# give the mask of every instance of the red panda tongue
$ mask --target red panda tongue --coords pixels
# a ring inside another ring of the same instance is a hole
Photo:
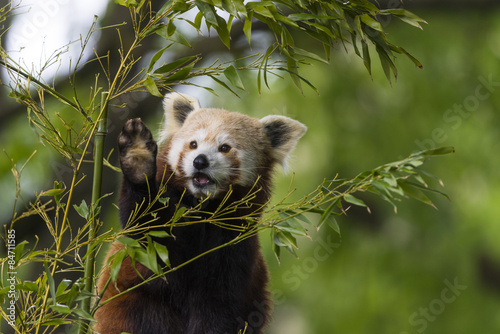
[[[206,174],[201,173],[197,173],[193,178],[194,183],[199,186],[204,186],[208,185],[213,182],[212,181]]]

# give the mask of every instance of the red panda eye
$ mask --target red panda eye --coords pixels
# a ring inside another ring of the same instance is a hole
[[[189,147],[190,145],[190,149],[197,149],[197,142],[195,141],[191,141]]]
[[[219,147],[219,152],[223,153],[227,153],[231,150],[231,146],[227,145],[228,144],[224,144]]]

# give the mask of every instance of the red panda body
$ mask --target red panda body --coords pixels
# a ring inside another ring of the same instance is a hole
[[[161,196],[169,198],[169,204],[158,211],[159,221],[166,223],[170,221],[177,206],[194,207],[203,199],[202,214],[208,218],[214,212],[241,199],[251,192],[256,192],[249,205],[229,211],[221,217],[236,227],[248,226],[248,222],[237,218],[253,213],[257,214],[269,200],[272,170],[275,164],[285,165],[287,156],[307,129],[301,123],[282,116],[267,116],[260,120],[219,109],[204,109],[191,97],[175,93],[165,98],[165,121],[161,135],[162,147],[159,154],[151,133],[140,119],[128,120],[119,136],[120,161],[124,177],[119,199],[120,221],[125,228],[131,214],[139,204],[151,200],[166,181],[166,194]],[[117,334],[123,332],[138,334],[236,334],[245,329],[247,334],[260,334],[269,320],[271,303],[267,289],[268,277],[267,268],[261,253],[257,236],[208,252],[234,239],[241,233],[241,229],[225,228],[212,223],[181,224],[190,218],[185,218],[167,229],[174,237],[161,239],[168,250],[171,269],[194,258],[198,258],[167,274],[164,279],[159,278],[138,287],[104,304],[97,312],[95,330],[102,334]],[[153,273],[136,261],[134,268],[130,259],[125,258],[115,282],[107,283],[111,274],[107,267],[98,282],[98,293],[104,290],[102,302],[137,285]],[[115,241],[107,257],[113,256],[123,245]],[[141,235],[130,235],[137,239]]]

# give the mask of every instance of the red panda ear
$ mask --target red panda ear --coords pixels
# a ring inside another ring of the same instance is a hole
[[[163,102],[164,114],[164,122],[160,132],[160,142],[164,142],[171,138],[172,135],[179,130],[187,117],[190,113],[201,108],[198,100],[188,95],[175,92],[165,95]]]
[[[307,127],[300,122],[284,116],[271,115],[260,119],[264,132],[270,140],[272,158],[283,167],[286,172],[287,166],[287,160],[291,151],[292,151],[301,137],[305,134]]]

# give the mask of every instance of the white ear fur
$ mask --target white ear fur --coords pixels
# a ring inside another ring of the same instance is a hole
[[[287,159],[299,140],[305,133],[307,131],[307,127],[301,123],[285,116],[270,115],[260,119],[265,134],[269,137],[272,149],[271,153],[273,160],[281,165],[286,172],[287,169]]]
[[[160,131],[159,142],[162,143],[168,140],[173,134],[179,130],[189,114],[201,108],[198,100],[188,95],[175,92],[165,95],[163,102],[164,114],[164,123]]]

